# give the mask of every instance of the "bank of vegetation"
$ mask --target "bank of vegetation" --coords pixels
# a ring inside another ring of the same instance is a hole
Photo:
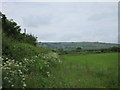
[[[46,87],[46,86],[50,81],[46,78],[50,78],[51,76],[51,72],[52,68],[57,67],[55,66],[61,62],[57,53],[51,51],[51,50],[43,48],[39,48],[36,46],[37,38],[34,36],[30,34],[25,33],[21,33],[21,29],[19,25],[13,20],[9,20],[5,15],[1,13],[1,18],[0,18],[2,21],[2,57],[0,57],[2,61],[2,66],[1,64],[2,72],[2,87],[5,88],[28,88],[35,87],[39,88]]]

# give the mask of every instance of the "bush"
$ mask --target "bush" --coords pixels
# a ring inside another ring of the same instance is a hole
[[[25,88],[26,86],[25,80],[25,76],[23,72],[27,71],[27,68],[24,66],[23,66],[21,62],[15,62],[15,60],[12,60],[4,57],[3,61],[2,72],[3,77],[1,78],[3,78],[2,82],[3,80],[2,86],[5,88],[14,88],[12,87],[17,88]]]
[[[27,79],[31,78],[31,75],[35,76],[35,79],[37,75],[41,81],[42,82],[38,82],[40,86],[44,86],[47,82],[44,79],[44,78],[52,76],[50,75],[51,67],[55,67],[57,64],[57,63],[61,62],[57,54],[57,53],[54,52],[54,53],[50,50],[42,48],[40,48],[36,47],[36,40],[37,38],[32,35],[31,35],[24,33],[20,33],[20,26],[19,26],[12,20],[8,20],[6,16],[2,14],[2,28],[3,32],[2,37],[2,50],[3,48],[2,55],[4,57],[0,58],[3,59],[3,65],[0,65],[0,68],[2,68],[3,81],[2,83],[3,88],[24,88],[28,85],[32,86],[33,84],[28,80]]]
[[[44,49],[42,48],[38,48],[29,44],[23,43],[13,43],[15,44],[10,44],[12,45],[8,47],[10,48],[4,50],[7,50],[4,52],[8,51],[7,54],[8,52],[7,56],[8,54],[9,58],[15,59],[15,60],[19,61],[26,57],[31,57],[36,55],[40,53],[44,53],[43,52],[45,53],[49,51],[49,50]]]
[[[30,86],[31,82],[27,82],[30,81],[25,79],[32,76],[31,75],[31,74],[35,76],[38,75],[39,75],[39,79],[40,77],[41,79],[46,77],[46,78],[51,76],[51,68],[56,66],[57,64],[61,62],[57,54],[52,52],[48,52],[50,53],[40,53],[34,56],[29,57],[22,59],[20,60],[22,61],[17,61],[13,59],[10,59],[6,57],[3,57],[3,67],[2,65],[3,71],[3,88],[25,88],[27,85],[28,83]],[[44,83],[46,82],[38,82],[41,83],[41,87],[43,83]]]

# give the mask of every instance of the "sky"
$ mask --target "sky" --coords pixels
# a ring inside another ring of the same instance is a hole
[[[47,42],[94,42],[101,42],[114,43],[118,43],[118,3],[116,2],[5,2],[3,3],[2,4],[2,13],[3,13],[9,18],[7,19],[12,19],[20,25],[22,29],[22,33],[23,31],[23,29],[26,28],[28,34],[34,34],[34,36],[38,37],[38,41]]]

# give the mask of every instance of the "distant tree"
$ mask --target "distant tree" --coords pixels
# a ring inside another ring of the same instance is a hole
[[[63,51],[63,48],[60,48],[57,50],[62,51]]]
[[[83,49],[81,47],[77,47],[76,50],[77,51],[81,51]]]
[[[120,52],[120,47],[111,47],[110,50],[114,52]]]

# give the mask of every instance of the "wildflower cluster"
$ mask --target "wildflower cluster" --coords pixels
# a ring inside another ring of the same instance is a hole
[[[54,66],[59,63],[63,63],[62,62],[59,58],[58,54],[53,52],[51,52],[47,54],[42,57],[47,61],[48,64],[49,62],[51,66]]]
[[[53,52],[50,52],[44,55],[42,55],[42,58],[41,56],[43,63],[44,61],[44,70],[43,68],[42,73],[44,71],[45,76],[50,77],[51,76],[50,71],[51,73],[51,67],[55,67],[58,63],[61,63],[61,61],[58,56],[58,54]]]
[[[42,76],[43,77],[50,77],[51,75],[50,70],[51,72],[51,67],[54,67],[57,63],[61,63],[61,61],[56,53],[51,52],[46,54],[42,53],[41,53],[37,55],[27,58],[23,58],[22,61],[17,60],[19,61],[17,61],[13,59],[4,58],[2,61],[3,61],[2,69],[3,71],[3,87],[10,88],[10,87],[13,88],[23,88],[27,87],[26,81],[26,77],[30,75],[32,73],[38,74]]]
[[[26,87],[25,78],[24,72],[27,71],[26,67],[22,65],[22,62],[17,62],[14,60],[6,58],[4,58],[3,61],[2,67],[3,81],[3,87],[11,88],[9,87],[16,88],[14,87],[25,88]],[[20,81],[18,85],[17,82],[19,81]]]

